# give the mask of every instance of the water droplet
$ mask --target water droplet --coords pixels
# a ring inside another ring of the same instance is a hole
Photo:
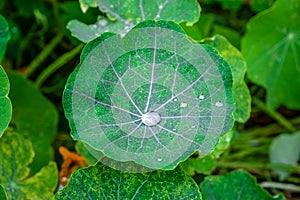
[[[195,127],[196,129],[196,125],[192,125],[193,130]]]
[[[106,29],[105,31],[104,29],[104,32],[108,32],[110,31]]]
[[[228,137],[226,138],[226,142],[230,142],[231,139]]]
[[[172,100],[176,102],[177,100],[177,98],[174,98],[176,99]]]
[[[158,14],[157,13],[156,18],[159,18],[161,16]]]
[[[149,112],[147,113],[142,115],[141,119],[144,125],[145,124],[147,126],[153,126],[159,123],[161,119],[159,114],[155,112]]]
[[[204,95],[200,95],[199,98],[200,100],[204,100],[205,96]]]
[[[183,102],[179,105],[181,106],[179,107],[186,108],[188,104],[184,102]]]
[[[94,25],[91,27],[96,28],[97,28],[97,25]]]
[[[157,161],[160,162],[163,160],[162,157],[158,157]]]
[[[171,129],[174,131],[176,131],[176,128]]]
[[[107,21],[106,20],[103,20],[99,21],[99,24],[102,26],[106,26],[107,25]]]
[[[215,106],[218,107],[222,107],[223,105],[224,104],[220,101],[219,101],[215,103]]]
[[[163,9],[163,5],[159,5],[159,7],[158,7],[160,10]]]
[[[111,8],[113,8],[115,6],[111,4],[110,7]]]

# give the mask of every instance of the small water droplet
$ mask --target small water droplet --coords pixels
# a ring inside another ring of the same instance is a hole
[[[196,125],[192,125],[193,130],[195,127],[196,129]]]
[[[163,5],[159,5],[159,7],[158,7],[160,10],[163,9]]]
[[[188,104],[184,102],[183,102],[179,105],[181,106],[179,107],[186,108]]]
[[[174,131],[176,131],[176,128],[171,129]]]
[[[94,25],[91,27],[96,28],[97,28],[97,25]]]
[[[110,31],[106,29],[105,31],[104,29],[104,32],[108,32]]]
[[[230,142],[231,139],[228,137],[226,138],[226,142]]]
[[[99,24],[102,26],[106,26],[107,25],[107,21],[106,20],[103,20],[99,21]]]
[[[115,6],[111,4],[110,7],[111,8],[113,8]]]
[[[160,162],[163,160],[162,157],[158,157],[157,161]]]
[[[157,13],[156,18],[159,18],[161,16],[158,14]]]
[[[219,101],[215,103],[215,106],[218,107],[222,107],[223,105],[224,104],[220,101]]]
[[[172,100],[176,102],[177,100],[177,98],[174,98],[176,99]]]
[[[200,100],[204,100],[205,96],[204,95],[200,95],[199,98]]]

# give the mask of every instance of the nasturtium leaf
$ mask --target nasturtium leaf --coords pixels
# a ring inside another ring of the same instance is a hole
[[[272,7],[260,13],[251,19],[247,25],[247,30],[242,42],[242,52],[248,64],[248,76],[251,81],[266,88],[267,92],[267,104],[269,108],[274,109],[278,108],[280,105],[284,105],[292,109],[300,109],[300,91],[298,86],[300,85],[300,5],[300,1],[296,0],[279,0],[274,3]]]
[[[1,162],[0,167],[0,183],[4,186],[8,196],[8,199],[16,200],[17,199],[49,199],[52,197],[56,187],[58,179],[58,174],[56,165],[54,162],[50,162],[47,166],[45,166],[37,173],[33,176],[29,177],[29,169],[27,166],[33,161],[34,154],[31,142],[27,140],[20,134],[12,132],[5,132],[4,136],[0,140],[0,158]]]
[[[9,41],[11,36],[10,37],[9,25],[6,20],[1,14],[0,17],[0,61],[1,61],[5,53],[8,41]]]
[[[40,170],[41,167],[49,163],[53,158],[53,150],[51,144],[57,132],[56,130],[58,121],[58,115],[57,111],[55,107],[48,99],[43,96],[40,92],[34,85],[34,84],[27,80],[20,74],[13,72],[9,72],[8,75],[11,85],[11,90],[9,96],[12,102],[13,108],[12,124],[16,125],[16,130],[27,138],[33,142],[33,147],[35,152],[35,156],[33,161],[30,165],[30,174],[34,173]]]
[[[7,127],[11,119],[12,113],[12,105],[10,100],[8,97],[10,86],[8,78],[4,70],[0,64],[0,120],[0,139],[4,131]]]
[[[181,22],[186,22],[189,26],[198,21],[200,14],[201,9],[199,5],[196,0],[183,1],[181,0],[159,0],[155,1],[141,0],[128,0],[124,1],[114,0],[98,0],[99,10],[108,14],[108,19],[104,18],[100,18],[96,23],[91,25],[87,25],[77,20],[73,20],[68,23],[67,27],[71,32],[73,36],[84,42],[88,42],[96,38],[100,35],[105,32],[112,32],[124,35],[135,25],[142,21],[149,20],[169,20],[180,23]]]
[[[247,65],[245,60],[242,55],[235,47],[230,44],[226,38],[220,35],[216,35],[212,37],[204,39],[204,43],[211,45],[218,50],[222,57],[230,64],[232,73],[233,81],[233,94],[236,104],[236,109],[234,113],[234,117],[236,121],[243,123],[247,121],[250,117],[251,105],[251,99],[250,92],[244,80],[244,77],[247,69]]]
[[[232,113],[234,109],[234,103],[232,93],[232,79],[229,65],[214,49],[207,45],[197,44],[192,44],[182,30],[176,23],[165,21],[145,21],[136,26],[122,39],[117,35],[108,33],[87,44],[82,53],[79,65],[70,76],[67,82],[63,97],[63,103],[66,116],[70,123],[72,138],[82,141],[95,149],[103,152],[105,156],[118,161],[133,161],[148,168],[157,169],[172,169],[196,151],[206,154],[210,152],[217,142],[220,136],[229,131],[233,124]]]
[[[204,181],[200,184],[200,188],[203,200],[241,200],[239,199],[248,200],[285,200],[284,195],[280,194],[273,197],[265,190],[260,187],[256,182],[255,178],[247,172],[242,170],[237,170],[232,172],[225,176],[210,176],[206,177]]]
[[[92,165],[97,163],[97,161],[103,157],[103,153],[100,152],[88,146],[82,142],[78,141],[75,145],[76,152],[78,153],[85,158],[88,165]]]
[[[180,168],[170,171],[154,171],[146,173],[128,173],[115,170],[101,164],[96,165],[84,169],[80,169],[74,173],[72,175],[67,186],[66,186],[56,194],[55,199],[59,200],[78,199],[125,199],[123,200],[132,199],[130,200],[139,199],[185,199],[189,200],[196,199],[201,199],[198,187],[191,177],[185,174]]]
[[[299,161],[300,157],[300,132],[297,132],[293,134],[281,134],[280,136],[273,140],[273,141],[271,145],[269,156],[270,154],[270,162],[274,164],[280,164],[290,166],[297,166],[297,162]],[[280,180],[283,181],[291,172],[291,171],[280,169],[276,169],[275,168],[274,173],[278,175]]]
[[[7,195],[5,190],[3,186],[0,184],[0,199],[3,200],[7,200]]]
[[[273,5],[274,0],[253,0],[249,3],[251,4],[251,9],[256,12],[259,12],[264,10],[270,7],[271,7],[272,3]]]

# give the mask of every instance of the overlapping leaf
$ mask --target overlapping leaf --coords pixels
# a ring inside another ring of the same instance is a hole
[[[40,168],[48,163],[52,160],[53,156],[53,149],[51,148],[51,144],[57,132],[58,114],[56,109],[52,103],[42,95],[34,85],[23,77],[21,74],[10,72],[8,75],[10,79],[11,85],[11,90],[9,96],[11,99],[13,107],[13,112],[12,123],[16,126],[16,130],[21,133],[26,137],[33,141],[33,147],[35,152],[35,156],[33,161],[30,166],[31,170],[30,173],[35,173],[40,170]]]
[[[12,111],[12,107],[10,99],[8,97],[9,90],[10,86],[8,78],[4,70],[0,64],[0,106],[1,104],[0,111],[0,139],[4,131],[7,127],[11,119]]]
[[[67,27],[71,32],[73,36],[84,42],[88,42],[94,39],[100,35],[105,32],[112,32],[117,33],[123,35],[131,29],[135,25],[142,21],[154,19],[171,20],[175,22],[186,22],[190,24],[196,23],[200,15],[200,7],[196,0],[183,1],[175,0],[159,0],[155,1],[139,0],[129,0],[125,1],[113,0],[98,0],[99,9],[102,11],[107,13],[109,19],[104,18],[100,18],[96,23],[91,25],[87,25],[77,20],[70,21]]]
[[[76,171],[72,176],[67,186],[56,194],[55,199],[60,200],[83,199],[122,199],[126,200],[143,199],[185,199],[189,200],[200,199],[200,194],[197,186],[194,181],[179,168],[172,171],[155,171],[147,173],[126,173],[114,170],[99,163],[98,165]]]
[[[47,166],[43,167],[40,172],[36,173],[33,177],[28,177],[29,173],[29,168],[26,166],[31,163],[33,159],[34,155],[31,142],[24,139],[22,135],[16,133],[10,132],[6,132],[0,140],[0,158],[1,162],[0,167],[0,183],[4,186],[7,193],[8,199],[16,200],[19,199],[50,199],[52,196],[57,184],[58,175],[56,165],[54,162],[50,162]]]
[[[202,194],[204,200],[240,200],[238,199],[253,200],[283,200],[285,199],[283,195],[278,195],[275,197],[273,197],[260,187],[256,182],[255,178],[245,171],[239,170],[232,172],[225,176],[210,176],[206,177],[204,181],[201,183],[200,187]]]
[[[247,31],[242,42],[242,52],[248,64],[248,76],[250,80],[266,88],[267,92],[267,104],[271,109],[275,109],[282,105],[284,105],[292,109],[300,109],[300,91],[298,86],[300,85],[300,12],[300,1],[294,0],[277,0],[271,8],[260,13],[249,21],[247,25]]]
[[[244,80],[244,78],[247,68],[246,62],[240,52],[233,46],[227,41],[227,39],[220,35],[215,36],[210,38],[206,38],[203,43],[209,44],[216,48],[225,60],[230,64],[233,78],[233,94],[236,104],[236,109],[234,113],[234,117],[236,121],[241,122],[245,122],[249,119],[250,115],[251,107],[251,99],[250,92]]]
[[[180,27],[175,23],[163,21],[147,21],[141,23],[132,30],[122,39],[118,36],[113,34],[105,34],[86,46],[81,56],[81,63],[71,75],[67,83],[64,93],[63,102],[66,115],[70,122],[73,138],[84,142],[93,148],[101,151],[109,158],[119,161],[133,161],[146,167],[157,169],[173,169],[179,163],[198,150],[205,154],[211,151],[217,142],[219,137],[230,130],[233,122],[232,115],[234,105],[231,88],[232,82],[230,67],[224,59],[213,49],[207,45],[191,44]]]

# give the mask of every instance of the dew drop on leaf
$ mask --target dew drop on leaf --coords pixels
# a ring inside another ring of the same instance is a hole
[[[204,95],[200,95],[199,98],[200,100],[204,100],[205,96]]]
[[[223,103],[219,101],[215,103],[215,106],[218,107],[222,107],[223,105]]]

